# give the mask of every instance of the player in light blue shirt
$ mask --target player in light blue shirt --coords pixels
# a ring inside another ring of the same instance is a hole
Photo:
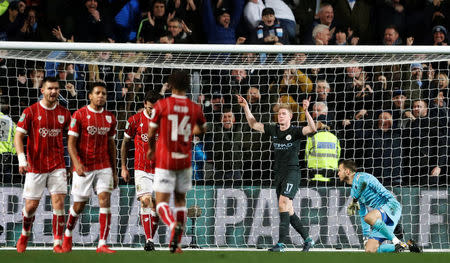
[[[388,191],[373,175],[362,172],[356,172],[357,168],[356,163],[350,160],[345,160],[340,162],[339,167],[339,179],[352,186],[351,191],[351,196],[353,200],[348,207],[347,211],[349,215],[354,215],[358,209],[361,220],[364,243],[366,252],[377,252],[381,253],[390,252],[399,252],[407,248],[412,252],[421,252],[421,248],[412,239],[405,243],[398,239],[394,234],[394,230],[401,216],[402,207],[390,191]],[[392,244],[382,244],[387,240],[392,241]],[[368,209],[369,207],[373,209],[369,213]]]

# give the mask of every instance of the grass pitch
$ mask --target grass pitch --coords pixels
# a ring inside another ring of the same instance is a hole
[[[71,263],[127,263],[148,262],[155,263],[159,262],[172,263],[200,263],[204,262],[231,263],[316,263],[336,263],[340,262],[351,263],[353,262],[358,263],[411,263],[415,262],[426,263],[450,263],[450,253],[431,253],[415,254],[411,253],[389,254],[368,254],[360,252],[312,252],[306,253],[296,252],[274,253],[263,251],[230,251],[188,250],[181,254],[170,254],[168,251],[162,250],[152,252],[121,250],[112,255],[99,255],[93,250],[77,250],[67,254],[55,254],[49,250],[30,250],[22,254],[18,254],[15,250],[0,250],[0,262],[9,263],[23,262],[32,263],[52,263],[56,262]]]

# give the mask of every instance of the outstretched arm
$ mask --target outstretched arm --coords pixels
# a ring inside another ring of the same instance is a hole
[[[245,115],[250,127],[263,133],[264,133],[264,125],[261,123],[256,121],[255,117],[254,117],[249,108],[247,101],[242,96],[238,95],[236,95],[238,102],[243,109],[244,109]]]

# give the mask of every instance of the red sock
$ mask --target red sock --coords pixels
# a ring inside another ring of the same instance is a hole
[[[174,214],[177,222],[181,222],[184,225],[186,221],[187,209],[186,207],[175,207],[174,210]]]
[[[142,226],[143,226],[145,235],[146,236],[146,240],[152,239],[153,238],[151,217],[150,213],[151,209],[149,208],[141,208],[141,213],[140,217]]]
[[[53,218],[52,223],[54,239],[57,240],[61,240],[63,236],[64,227],[65,221],[64,210],[54,210],[53,213]]]
[[[106,240],[108,236],[110,228],[111,217],[110,208],[100,208],[100,214],[99,218],[100,224],[100,240]]]
[[[78,217],[78,216],[74,211],[72,207],[71,206],[67,222],[66,227],[67,230],[72,231],[74,228],[76,224]]]
[[[175,217],[177,222],[180,222],[183,226],[183,228],[185,224],[187,219],[187,208],[185,207],[175,207],[174,210]],[[180,235],[178,240],[179,244],[181,241],[182,235]]]
[[[157,211],[161,219],[166,225],[170,227],[172,226],[174,222],[174,218],[172,212],[167,203],[163,202],[157,205]]]
[[[23,212],[23,232],[29,233],[30,232],[31,232],[32,225],[35,219],[35,217],[34,215],[30,217],[26,217]]]
[[[151,231],[152,235],[151,238],[153,239],[156,233],[158,227],[159,219],[159,218],[153,210],[150,215],[151,221]]]

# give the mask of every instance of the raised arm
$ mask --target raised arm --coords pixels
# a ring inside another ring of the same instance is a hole
[[[254,117],[249,108],[247,101],[242,96],[238,95],[236,95],[239,105],[244,109],[245,115],[250,127],[263,133],[264,133],[264,125],[261,123],[256,121],[255,117]]]
[[[303,100],[303,108],[308,125],[303,128],[302,131],[303,135],[307,135],[308,134],[317,132],[317,129],[314,121],[309,113],[308,109],[310,104],[310,101],[311,97],[307,97],[309,98],[307,100]]]

